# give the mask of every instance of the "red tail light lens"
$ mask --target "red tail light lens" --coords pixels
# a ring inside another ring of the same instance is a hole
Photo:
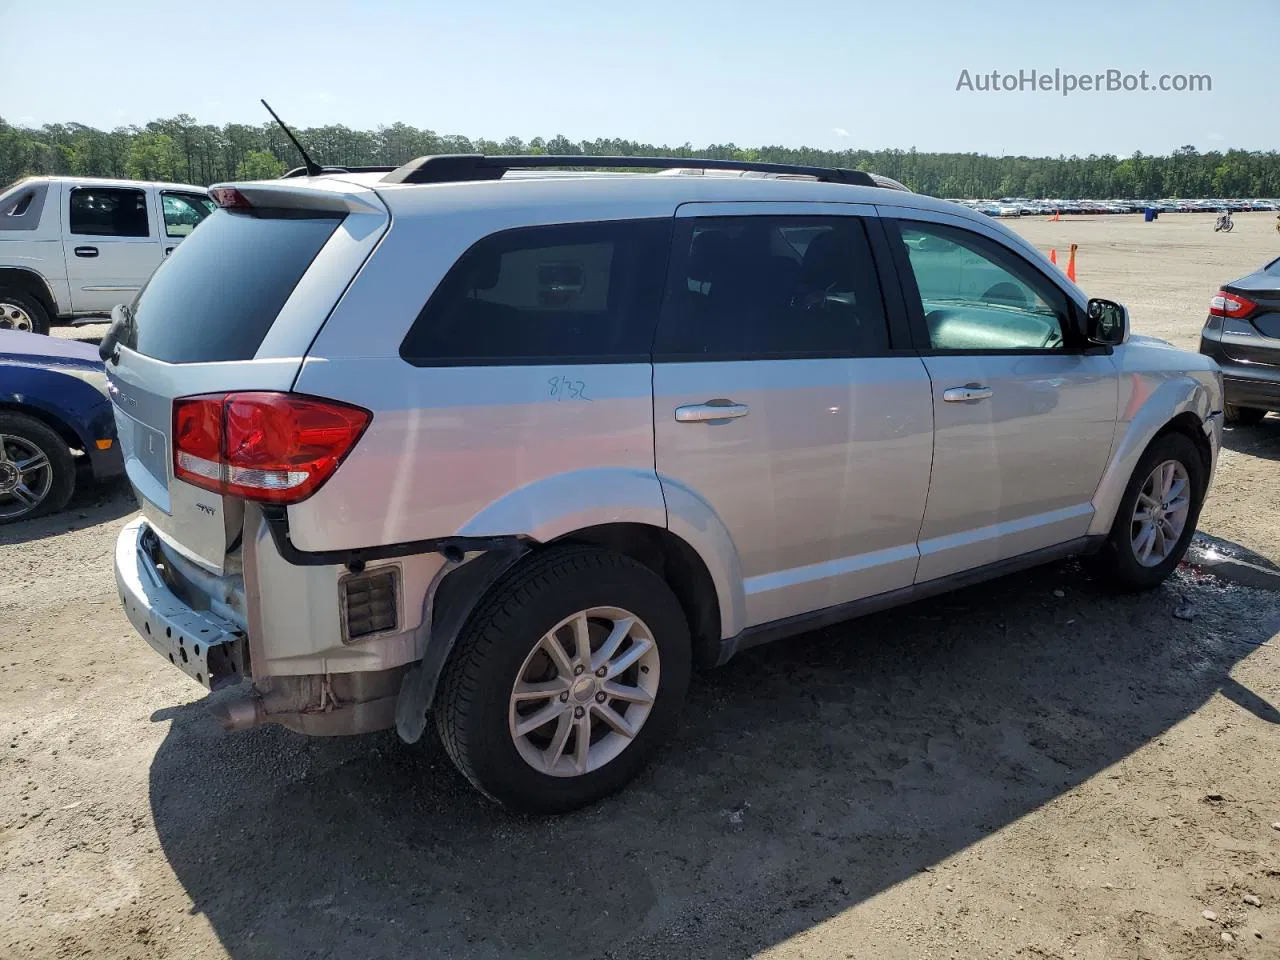
[[[1256,303],[1237,293],[1231,293],[1221,290],[1211,300],[1209,311],[1210,315],[1219,317],[1236,319],[1245,317],[1258,307]]]
[[[270,503],[293,504],[308,498],[330,477],[361,436],[372,418],[369,412],[353,406],[286,393],[250,392],[183,398],[175,401],[173,415],[174,477],[219,494]]]

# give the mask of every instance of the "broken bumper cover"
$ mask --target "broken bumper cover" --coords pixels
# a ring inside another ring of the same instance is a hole
[[[195,609],[178,596],[165,581],[157,560],[161,555],[156,535],[141,517],[126,525],[117,539],[114,562],[115,578],[126,615],[139,635],[158,653],[192,679],[211,690],[239,682],[245,675],[245,637],[235,625],[209,612]]]

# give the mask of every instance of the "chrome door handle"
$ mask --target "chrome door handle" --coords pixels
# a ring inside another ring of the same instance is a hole
[[[988,399],[993,395],[992,389],[983,385],[973,383],[960,387],[954,387],[944,390],[943,396],[944,402],[970,402]]]
[[[675,410],[675,421],[684,423],[722,421],[744,417],[749,413],[749,406],[722,399],[715,399],[705,403],[679,406]]]

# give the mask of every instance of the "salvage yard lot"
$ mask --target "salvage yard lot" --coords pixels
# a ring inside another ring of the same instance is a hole
[[[545,957],[1097,958],[1280,957],[1280,617],[1280,594],[1224,583],[1189,567],[1150,595],[1112,597],[1069,562],[753,651],[695,683],[680,736],[633,787],[585,812],[554,820],[510,816],[481,802],[432,742],[405,748],[393,735],[312,741],[272,727],[227,737],[207,718],[199,690],[137,640],[118,607],[109,563],[116,533],[134,506],[122,489],[83,491],[68,514],[0,531],[0,957],[204,958]],[[1280,253],[1272,214],[1240,214],[1232,235],[1213,234],[1212,215],[1189,214],[1144,224],[1138,216],[1006,221],[1043,249],[1078,243],[1078,280],[1091,293],[1128,303],[1137,330],[1194,349],[1208,301],[1219,286]],[[1280,417],[1230,431],[1200,529],[1280,562]]]

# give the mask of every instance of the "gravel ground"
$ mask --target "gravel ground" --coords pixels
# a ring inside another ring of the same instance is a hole
[[[405,748],[392,735],[312,741],[273,727],[225,737],[206,716],[201,692],[134,637],[115,600],[109,560],[115,534],[134,507],[125,489],[83,490],[68,514],[0,531],[0,839],[0,957],[204,958],[447,957],[1093,958],[1280,957],[1279,594],[1232,585],[1187,565],[1167,586],[1141,597],[1112,597],[1069,562],[748,653],[696,683],[679,739],[630,790],[588,811],[554,820],[510,816],[479,800],[432,742]],[[1212,234],[1212,217],[1066,219],[1015,224],[1040,247],[1079,242],[1079,280],[1087,290],[1129,303],[1137,329],[1191,348],[1216,285],[1249,271],[1280,249],[1270,215],[1244,215],[1231,236]],[[1278,562],[1280,418],[1231,432],[1201,529]]]

